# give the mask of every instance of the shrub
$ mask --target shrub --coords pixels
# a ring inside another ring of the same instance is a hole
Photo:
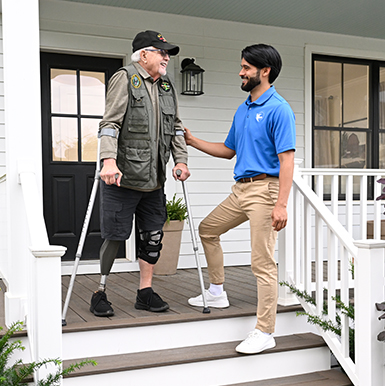
[[[96,362],[92,360],[87,360],[79,363],[71,364],[67,369],[61,369],[62,362],[57,359],[45,359],[39,362],[34,362],[27,364],[22,363],[22,360],[17,360],[13,365],[7,365],[12,354],[17,350],[25,350],[25,348],[20,340],[9,342],[14,333],[23,329],[23,322],[15,322],[0,339],[0,385],[5,386],[12,386],[27,385],[27,384],[33,376],[35,371],[47,364],[54,364],[57,368],[56,373],[48,375],[45,379],[41,380],[37,383],[37,386],[55,386],[60,384],[61,377],[73,372],[88,364],[96,365]]]

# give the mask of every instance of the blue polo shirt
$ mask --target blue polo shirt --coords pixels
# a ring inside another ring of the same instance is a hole
[[[230,149],[235,150],[237,159],[234,169],[234,179],[238,180],[245,177],[252,177],[264,173],[278,177],[280,168],[278,154],[291,150],[295,150],[296,133],[295,132],[295,116],[290,106],[285,99],[280,96],[276,91],[273,85],[268,90],[261,95],[256,101],[252,102],[250,97],[239,107],[234,116],[231,128],[224,143]]]

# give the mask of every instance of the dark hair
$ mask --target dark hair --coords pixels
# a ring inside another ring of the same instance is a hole
[[[277,50],[273,47],[269,45],[263,44],[257,44],[245,47],[242,51],[241,58],[245,59],[248,63],[260,69],[267,67],[271,68],[269,76],[269,83],[272,84],[278,76],[282,67],[282,62],[281,57]]]

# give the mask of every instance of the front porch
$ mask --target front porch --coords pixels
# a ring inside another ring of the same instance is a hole
[[[323,386],[336,385],[352,385],[338,369],[330,369],[330,353],[323,339],[314,333],[315,329],[308,325],[305,318],[295,316],[295,311],[302,310],[300,306],[278,306],[276,341],[278,346],[259,355],[247,356],[236,353],[234,348],[254,326],[257,300],[256,280],[248,266],[226,267],[226,286],[231,306],[226,309],[211,309],[210,314],[203,314],[202,309],[187,305],[187,298],[199,294],[200,288],[196,269],[180,269],[172,276],[154,276],[153,287],[170,305],[170,311],[157,314],[134,309],[134,305],[139,276],[139,272],[112,273],[107,284],[108,297],[114,307],[115,315],[110,318],[98,318],[89,311],[89,302],[93,291],[98,287],[99,274],[77,275],[66,317],[67,326],[63,326],[63,359],[65,365],[87,358],[95,359],[99,365],[95,367],[88,366],[75,373],[73,377],[64,379],[64,385],[102,385],[106,376],[111,378],[113,385],[123,385],[140,379],[139,385],[149,385],[154,377],[167,374],[166,378],[157,384],[177,385],[183,378],[186,385],[228,385],[253,380],[249,385],[265,385],[268,379],[269,385],[282,384],[284,377],[287,385],[293,385],[300,381],[307,386],[317,381]],[[222,372],[215,384],[205,378],[204,369],[208,366],[215,372]],[[65,299],[70,276],[62,276],[62,298]],[[250,367],[248,373],[238,374],[243,366]],[[207,269],[203,269],[204,282],[208,283]],[[24,344],[28,347],[27,337],[21,336]],[[2,295],[7,290],[1,281]],[[4,317],[0,321],[4,327]],[[1,295],[0,306],[4,300]]]

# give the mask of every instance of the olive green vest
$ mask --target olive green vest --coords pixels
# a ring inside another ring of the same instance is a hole
[[[117,166],[123,174],[121,186],[128,188],[149,190],[154,189],[159,185],[163,186],[166,179],[166,165],[169,159],[171,142],[175,132],[174,122],[176,113],[176,103],[174,87],[167,76],[162,76],[158,83],[159,106],[160,112],[160,124],[159,137],[157,142],[157,131],[154,112],[151,100],[143,79],[134,66],[131,64],[123,68],[128,74],[128,91],[129,99],[125,116],[118,140]]]

